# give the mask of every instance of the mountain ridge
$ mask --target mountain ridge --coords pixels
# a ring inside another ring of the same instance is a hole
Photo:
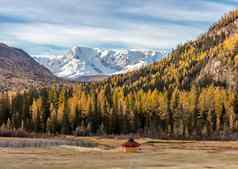
[[[1,82],[0,87],[1,90],[16,89],[22,89],[27,88],[31,86],[39,86],[42,84],[46,84],[50,81],[53,80],[57,80],[57,77],[56,77],[46,68],[42,66],[38,63],[29,55],[24,51],[20,49],[14,47],[10,47],[7,45],[1,42],[0,47],[0,78]]]
[[[68,51],[65,55],[59,55],[47,57],[39,57],[35,56],[34,59],[46,67],[50,70],[57,76],[63,78],[70,79],[74,80],[84,76],[109,76],[115,74],[127,73],[125,72],[136,70],[148,64],[153,63],[159,60],[164,56],[166,52],[162,53],[160,51],[152,50],[147,50],[125,49],[102,49],[98,48],[78,47],[74,47]]]

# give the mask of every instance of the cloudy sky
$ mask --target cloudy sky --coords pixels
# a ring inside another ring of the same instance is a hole
[[[154,48],[165,49],[174,48],[178,44],[194,38],[208,29],[210,25],[219,19],[222,15],[238,6],[238,0],[0,0],[0,41],[12,46],[22,48],[31,54],[44,54],[61,53],[74,46],[83,46],[105,48],[117,48],[156,49]]]

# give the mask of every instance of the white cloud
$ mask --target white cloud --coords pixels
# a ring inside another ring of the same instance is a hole
[[[69,47],[76,45],[90,46],[102,43],[122,43],[131,48],[168,48],[177,44],[178,44],[178,36],[183,38],[185,40],[192,38],[194,35],[199,33],[199,29],[188,27],[177,26],[165,27],[161,27],[157,26],[153,27],[147,25],[143,25],[131,24],[126,28],[122,30],[102,28],[98,28],[85,26],[79,26],[77,27],[52,24],[33,23],[31,24],[10,24],[2,25],[2,28],[9,32],[7,33],[19,40],[26,41],[36,44],[58,44]]]
[[[214,22],[226,12],[234,7],[230,3],[222,4],[205,0],[187,1],[189,0],[137,0],[133,1],[123,0],[86,0],[42,0],[38,1],[34,0],[1,0],[0,11],[0,28],[2,40],[16,46],[24,46],[24,49],[30,48],[29,44],[48,45],[57,45],[68,48],[76,45],[80,45],[92,47],[103,46],[100,44],[118,44],[118,47],[127,46],[130,48],[174,48],[177,44],[196,37],[202,32],[206,31],[209,26],[208,24]],[[1,15],[11,16],[28,20],[29,22],[22,23],[6,22],[8,21],[1,22]],[[27,45],[22,45],[24,43]]]
[[[226,12],[234,8],[234,6],[221,4],[214,2],[203,1],[199,0],[193,1],[186,1],[187,6],[183,4],[179,5],[179,4],[178,0],[156,1],[151,0],[153,1],[147,1],[141,2],[141,4],[140,5],[125,7],[127,8],[122,9],[122,12],[125,12],[129,14],[133,14],[141,16],[149,16],[168,20],[179,21],[192,21],[213,22],[217,20],[222,15]]]

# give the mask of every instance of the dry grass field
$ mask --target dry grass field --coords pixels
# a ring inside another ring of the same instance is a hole
[[[120,144],[127,140],[123,139],[112,139],[92,137],[85,137],[83,138],[77,138],[77,139],[86,141],[96,143],[97,147],[88,148],[78,147],[69,145],[67,146],[57,146],[33,148],[28,147],[22,148],[0,148],[0,169],[160,169],[220,169],[238,169],[238,142],[195,141],[171,141],[159,140],[143,139],[137,140],[142,144],[140,153],[124,153],[120,151]],[[17,139],[9,138],[8,141],[14,141]],[[7,140],[5,139],[0,139],[0,140]]]

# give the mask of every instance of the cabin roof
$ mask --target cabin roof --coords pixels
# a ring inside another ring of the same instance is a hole
[[[133,140],[135,139],[129,139],[128,141],[123,144],[122,143],[122,147],[129,147],[127,148],[132,147],[138,147],[141,145],[135,141]]]

